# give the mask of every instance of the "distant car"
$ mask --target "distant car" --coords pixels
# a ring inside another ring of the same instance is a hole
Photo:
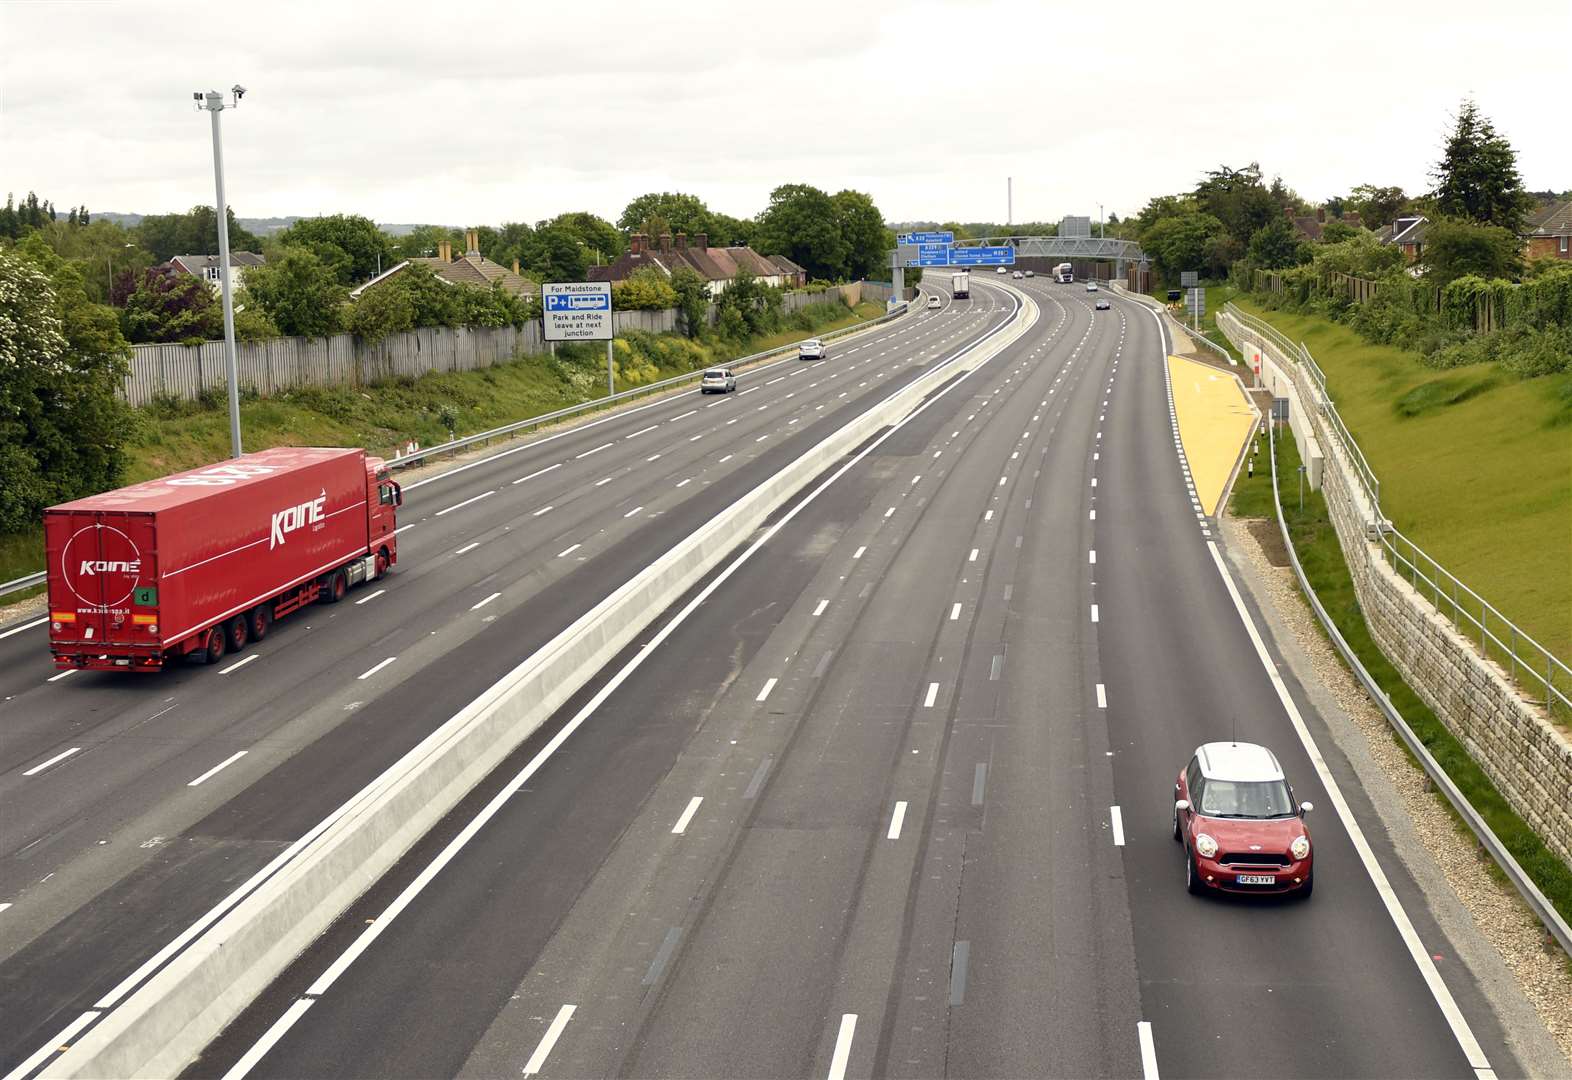
[[[1111,306],[1110,302],[1104,298],[1100,298],[1095,301],[1094,308],[1097,310],[1109,310]]]
[[[824,344],[818,339],[809,339],[802,342],[799,347],[799,359],[808,360],[820,360],[827,359],[828,351]]]
[[[996,268],[996,273],[1000,274],[1004,274],[1008,272],[1006,267],[1000,266]]]
[[[730,369],[722,368],[706,369],[700,383],[701,393],[707,394],[712,392],[723,393],[734,391],[736,387],[736,377]]]
[[[1311,895],[1313,884],[1313,856],[1310,836],[1303,819],[1313,808],[1310,802],[1295,804],[1292,790],[1275,755],[1265,747],[1249,743],[1216,742],[1200,745],[1174,784],[1173,837],[1184,846],[1186,888],[1193,894],[1215,892]]]
[[[938,309],[942,307],[942,302],[940,297],[935,294],[928,297],[926,305],[928,309]]]
[[[1098,292],[1098,286],[1095,281],[1088,281],[1086,284],[1086,292]]]
[[[1034,273],[1032,270],[1028,269],[1024,271],[1024,276],[1027,278],[1034,278]]]
[[[1020,271],[1014,271],[1012,274],[1012,278],[1018,280],[1023,278],[1024,274]]]

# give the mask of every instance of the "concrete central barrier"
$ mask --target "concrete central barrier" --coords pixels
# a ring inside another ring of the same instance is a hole
[[[900,420],[947,380],[990,360],[1034,325],[1039,311],[1029,296],[999,283],[1022,304],[1011,320],[981,342],[925,373],[814,446],[666,552],[449,719],[282,855],[278,866],[122,1002],[105,1014],[46,1069],[44,1075],[64,1077],[175,1076],[424,834],[653,621],[811,481],[871,436]]]

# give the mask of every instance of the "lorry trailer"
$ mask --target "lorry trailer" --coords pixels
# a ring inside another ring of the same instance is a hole
[[[969,285],[970,277],[968,272],[962,271],[951,274],[951,281],[953,299],[969,299]]]
[[[50,645],[57,669],[156,671],[185,658],[210,663],[265,637],[274,621],[312,602],[337,603],[354,584],[378,579],[397,562],[396,511],[403,499],[384,462],[360,449],[281,447],[64,503],[44,511]]]

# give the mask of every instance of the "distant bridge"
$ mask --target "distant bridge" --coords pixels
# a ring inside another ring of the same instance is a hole
[[[1011,245],[1016,248],[1017,257],[1040,257],[1059,261],[1082,260],[1112,261],[1115,265],[1114,278],[1124,278],[1126,264],[1146,262],[1148,258],[1136,241],[1088,236],[1029,236],[1013,235],[977,239],[957,240],[954,247]]]

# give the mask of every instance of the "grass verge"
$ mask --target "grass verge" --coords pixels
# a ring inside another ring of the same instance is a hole
[[[1354,330],[1324,318],[1269,310],[1236,296],[1238,306],[1269,321],[1293,341],[1304,341],[1324,372],[1339,411],[1380,480],[1383,513],[1426,552],[1564,662],[1572,657],[1572,544],[1572,373],[1523,380],[1488,363],[1441,371],[1424,366],[1417,352],[1367,343]]]
[[[1314,591],[1348,645],[1415,734],[1528,875],[1563,916],[1572,921],[1572,870],[1547,847],[1537,833],[1517,814],[1466,749],[1400,675],[1373,640],[1358,604],[1353,583],[1321,493],[1305,487],[1302,511],[1296,481],[1300,457],[1293,437],[1277,438],[1277,464],[1283,514],[1294,550]],[[1270,468],[1257,468],[1255,478],[1237,481],[1230,506],[1234,515],[1274,518]],[[1449,810],[1458,828],[1471,837],[1468,828],[1439,794],[1435,797]],[[1394,730],[1391,737],[1413,758]]]

